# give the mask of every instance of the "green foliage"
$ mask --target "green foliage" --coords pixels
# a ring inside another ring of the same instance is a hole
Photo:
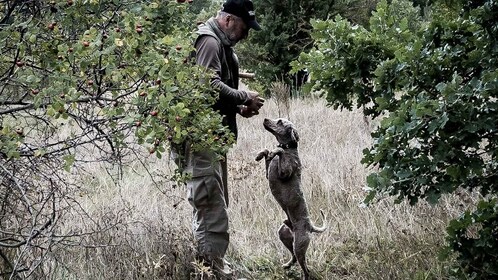
[[[123,145],[129,131],[134,130],[139,143],[147,146],[159,156],[165,151],[164,143],[190,140],[203,146],[211,146],[218,134],[226,135],[224,128],[219,125],[219,116],[210,109],[216,94],[207,94],[206,86],[198,82],[207,74],[188,63],[186,59],[191,50],[192,32],[196,25],[192,15],[188,14],[189,4],[174,1],[156,2],[128,1],[79,1],[69,4],[65,1],[43,2],[32,11],[28,11],[30,6],[19,1],[12,1],[12,14],[3,14],[5,23],[0,30],[2,50],[0,69],[5,81],[0,99],[2,123],[1,151],[9,158],[17,156],[31,156],[44,148],[45,154],[66,151],[64,142],[57,145],[44,143],[48,149],[38,141],[40,136],[59,119],[74,120],[85,128],[97,131],[94,137],[106,139],[114,150]],[[89,134],[81,133],[65,140],[76,146]],[[33,146],[30,152],[20,153],[13,143],[21,142]],[[35,110],[37,115],[30,124],[26,120]],[[214,145],[219,149],[226,151],[227,145]],[[24,118],[22,122],[14,120],[21,114]],[[11,133],[17,129],[24,133]],[[8,10],[6,4],[1,10]],[[225,144],[231,141],[227,138]]]
[[[357,1],[353,0],[335,1],[282,1],[254,0],[257,18],[261,25],[263,30],[256,32],[252,30],[248,41],[239,47],[242,66],[256,72],[260,81],[268,88],[273,81],[283,81],[288,84],[294,89],[302,84],[305,77],[300,73],[289,73],[291,69],[290,62],[296,59],[302,51],[310,50],[313,44],[313,40],[310,34],[312,27],[310,23],[310,19],[320,19],[324,20],[338,14],[342,14],[351,19],[355,18],[359,21],[364,21],[367,17],[357,11],[369,12],[376,1]]]
[[[495,19],[498,8],[497,1],[437,1],[431,8],[431,17],[421,20],[419,10],[413,7],[408,0],[381,1],[372,15],[368,29],[351,23],[338,16],[334,20],[314,21],[312,37],[315,41],[315,49],[303,54],[293,63],[294,71],[305,68],[311,72],[313,78],[308,89],[324,92],[330,105],[336,108],[362,107],[366,115],[374,117],[382,116],[379,127],[372,133],[374,140],[372,147],[364,150],[363,163],[378,168],[366,179],[370,192],[364,201],[369,204],[375,198],[386,194],[397,197],[397,201],[407,200],[413,205],[421,198],[436,204],[442,195],[453,192],[459,188],[478,191],[484,196],[489,195],[493,197],[497,196],[498,166],[498,115],[498,73],[496,67],[498,60],[497,38],[498,24]],[[478,266],[464,264],[464,272],[491,271],[487,266],[492,262],[484,262]],[[475,252],[459,247],[453,247],[463,259],[472,258]],[[484,242],[489,238],[483,233],[475,242]],[[491,200],[491,208],[496,214],[496,200]],[[450,229],[450,235],[462,237]]]
[[[416,9],[406,10],[410,17],[395,18],[402,14],[393,9],[388,13],[388,4],[383,0],[371,19],[371,31],[351,24],[339,17],[332,21],[315,21],[313,37],[316,41],[317,49],[302,54],[294,66],[311,70],[313,78],[310,88],[326,91],[329,103],[336,108],[364,107],[366,115],[377,116],[385,114],[377,131],[373,134],[375,142],[373,147],[365,151],[365,163],[378,166],[383,170],[368,177],[374,192],[386,192],[415,203],[419,197],[428,197],[435,203],[440,194],[451,192],[457,187],[480,188],[484,194],[497,192],[492,183],[496,178],[496,84],[496,51],[493,47],[494,35],[477,22],[477,18],[470,15],[452,19],[435,16],[430,23],[408,24],[408,18],[418,18]],[[420,24],[427,28],[419,28]]]
[[[305,88],[307,90],[315,89],[326,92],[329,104],[335,108],[353,109],[354,103],[358,107],[369,105],[372,101],[381,108],[372,107],[366,108],[365,113],[376,116],[391,106],[395,105],[394,97],[396,88],[390,79],[397,74],[398,68],[404,67],[403,63],[397,64],[392,59],[396,55],[402,56],[405,48],[417,45],[416,38],[414,31],[418,29],[422,23],[418,21],[418,10],[412,7],[408,1],[393,1],[393,5],[387,5],[387,1],[381,1],[370,19],[371,31],[361,26],[353,24],[337,15],[334,20],[312,20],[313,31],[312,36],[315,42],[315,48],[306,53],[301,53],[298,61],[293,61],[294,71],[305,68],[312,73],[312,78]],[[374,83],[376,78],[386,87],[381,89]],[[384,72],[377,70],[378,66],[385,68]],[[413,23],[407,19],[412,19]]]
[[[459,218],[451,222],[447,229],[448,233],[447,240],[451,249],[456,252],[459,252],[458,259],[460,266],[453,271],[460,278],[469,277],[466,279],[492,279],[498,277],[498,204],[496,199],[488,201],[481,201],[474,212],[467,211]],[[450,253],[449,249],[443,256],[447,257]]]
[[[188,12],[194,8],[188,2],[168,1],[143,1],[89,0],[31,1],[9,0],[0,2],[0,193],[2,199],[0,230],[0,267],[5,268],[0,274],[15,277],[24,272],[26,277],[45,279],[40,263],[53,247],[69,239],[77,244],[78,233],[64,234],[58,224],[65,212],[81,213],[72,188],[80,182],[69,182],[69,172],[87,167],[89,162],[110,163],[119,170],[131,160],[142,159],[137,143],[157,157],[164,155],[171,144],[192,143],[192,149],[206,149],[225,154],[233,142],[233,136],[221,123],[221,116],[210,108],[217,96],[205,81],[209,81],[211,73],[189,63],[188,57],[192,50],[193,32],[196,28],[195,15]]]

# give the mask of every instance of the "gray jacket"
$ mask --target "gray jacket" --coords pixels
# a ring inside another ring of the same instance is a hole
[[[219,92],[219,97],[213,108],[223,116],[223,124],[229,127],[230,131],[237,137],[237,132],[236,115],[240,110],[239,106],[249,101],[247,92],[238,90],[239,82],[239,65],[238,60],[229,41],[221,30],[216,20],[213,17],[204,24],[200,25],[197,32],[198,36],[195,43],[196,53],[196,63],[213,70],[215,74],[211,81],[211,86]]]

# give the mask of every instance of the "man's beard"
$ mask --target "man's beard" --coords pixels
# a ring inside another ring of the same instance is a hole
[[[236,42],[237,44],[239,40],[240,42],[240,38],[237,38],[237,37],[234,30],[232,28],[231,30],[227,30],[226,35],[229,41],[231,46],[235,46]]]

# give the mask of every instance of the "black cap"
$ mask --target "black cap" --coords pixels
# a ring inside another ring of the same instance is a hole
[[[254,6],[251,0],[227,0],[223,5],[223,11],[230,14],[240,17],[247,25],[247,26],[256,30],[261,30],[260,26],[257,22],[255,18]]]

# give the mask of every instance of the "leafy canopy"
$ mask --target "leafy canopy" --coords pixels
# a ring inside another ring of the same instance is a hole
[[[297,61],[293,62],[294,71],[307,68],[313,77],[307,89],[322,91],[333,108],[350,109],[354,107],[362,108],[365,114],[372,117],[382,116],[379,127],[372,133],[373,146],[364,150],[363,163],[376,168],[368,177],[367,183],[370,190],[365,202],[369,203],[385,194],[397,197],[398,202],[407,200],[414,205],[420,198],[436,204],[443,194],[451,193],[460,188],[479,191],[483,196],[496,197],[498,177],[498,50],[497,46],[498,26],[496,19],[498,5],[497,1],[434,1],[426,18],[420,18],[421,12],[406,0],[387,1],[382,0],[370,19],[369,28],[353,24],[339,16],[332,20],[314,20],[312,36],[316,46],[307,53],[302,53]],[[496,240],[498,231],[497,224],[483,217],[492,217],[496,220],[496,199],[481,203],[480,209],[472,214],[468,212],[448,227],[449,241],[458,253],[462,266],[460,270],[482,279],[498,273],[498,262]],[[481,228],[480,237],[475,240],[463,234],[472,222]]]
[[[313,44],[313,40],[310,33],[312,28],[310,22],[312,18],[324,20],[336,14],[343,14],[348,18],[358,22],[364,22],[368,17],[366,16],[371,10],[377,1],[373,0],[366,1],[350,0],[333,1],[323,0],[318,1],[314,0],[298,0],[284,1],[254,0],[256,16],[262,27],[261,31],[251,31],[248,41],[237,47],[243,67],[256,72],[258,76],[258,80],[267,87],[274,81],[283,81],[294,89],[300,86],[306,78],[303,72],[290,74],[291,67],[290,62],[296,59],[301,52],[310,50]]]
[[[66,212],[77,218],[87,219],[79,208],[76,189],[85,185],[85,176],[71,176],[70,172],[80,175],[92,163],[106,163],[111,175],[117,175],[132,161],[142,160],[144,146],[151,155],[161,157],[171,145],[187,142],[192,143],[193,149],[209,149],[223,154],[233,142],[233,136],[221,125],[221,116],[210,108],[217,96],[209,88],[210,73],[189,63],[188,57],[192,49],[192,37],[196,24],[191,8],[200,9],[203,5],[192,5],[187,1],[148,1],[84,0],[34,1],[8,0],[0,2],[0,192],[3,201],[0,210],[0,264],[4,276],[41,279],[45,278],[41,264],[57,245],[64,248],[64,244],[85,244],[78,240],[88,233],[74,232],[62,225]],[[95,229],[96,233],[113,226],[107,225]]]
[[[181,143],[187,139],[199,146],[225,148],[213,141],[225,129],[219,125],[219,116],[209,108],[217,95],[207,93],[207,85],[200,82],[209,80],[202,71],[186,61],[192,48],[192,31],[195,26],[192,15],[188,14],[188,4],[174,1],[61,1],[41,2],[36,6],[20,1],[11,1],[10,5],[1,5],[4,16],[0,31],[0,43],[2,47],[0,70],[2,80],[0,100],[0,117],[2,122],[1,151],[5,158],[12,158],[70,153],[73,147],[99,139],[108,142],[111,148],[110,153],[119,153],[119,149],[126,146],[125,139],[130,132],[134,132],[137,142],[146,146],[159,157],[165,150],[164,143]],[[71,127],[76,122],[80,128],[65,139],[56,139],[60,123]],[[19,143],[30,148],[22,150]],[[224,139],[226,145],[230,139]]]

